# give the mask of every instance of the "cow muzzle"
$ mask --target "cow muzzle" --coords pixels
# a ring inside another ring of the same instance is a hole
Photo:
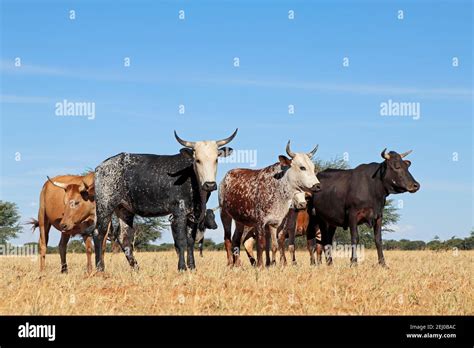
[[[321,190],[321,185],[322,184],[318,183],[314,185],[313,185],[311,189],[312,192],[317,192]]]
[[[306,202],[301,202],[296,203],[294,207],[296,211],[297,210],[302,210],[306,209]]]
[[[417,182],[416,182],[411,185],[411,187],[407,190],[411,193],[414,193],[418,191],[420,188],[420,184]]]
[[[209,192],[217,190],[217,186],[216,182],[206,182],[202,185],[202,189]]]

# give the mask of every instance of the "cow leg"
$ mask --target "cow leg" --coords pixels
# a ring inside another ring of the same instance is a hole
[[[234,233],[232,237],[232,245],[233,261],[233,265],[237,266],[237,267],[241,265],[240,254],[240,248],[243,232],[244,234],[245,227],[243,224],[236,222],[235,225],[236,225]]]
[[[203,257],[203,241],[199,242],[199,253],[200,257]]]
[[[134,269],[139,269],[138,264],[133,254],[133,243],[132,243],[134,236],[134,227],[133,229],[134,214],[130,212],[123,208],[118,208],[115,212],[119,219],[120,227],[120,235],[119,239],[122,245],[122,249],[130,266]]]
[[[256,265],[256,261],[254,257],[253,251],[253,247],[255,240],[253,230],[249,232],[248,237],[245,241],[244,239],[244,247],[250,262],[252,266],[255,266]]]
[[[329,266],[333,264],[333,243],[334,235],[336,230],[336,226],[329,226],[325,224],[321,224],[325,226],[326,236],[325,242],[324,243],[325,247],[326,261],[327,265]]]
[[[197,227],[196,225],[193,229],[189,230],[187,230],[187,267],[191,270],[195,269],[194,249],[196,232],[197,232]]]
[[[265,255],[266,257],[265,266],[268,267],[271,265],[270,250],[272,246],[271,243],[271,237],[269,229],[268,230],[268,226],[265,230],[265,235],[264,233],[265,239]]]
[[[61,236],[59,244],[59,251],[61,262],[61,273],[67,273],[68,271],[67,263],[66,259],[67,245],[70,238],[70,235],[61,232]]]
[[[384,258],[382,246],[382,231],[381,233],[382,225],[382,217],[380,217],[376,219],[374,227],[374,237],[377,250],[378,258],[378,263],[383,267],[387,267]]]
[[[296,226],[296,219],[294,219],[294,223],[293,221],[288,231],[288,246],[292,262],[293,266],[297,264],[296,260],[295,251],[295,246]],[[285,260],[286,262],[286,258],[285,256]],[[283,246],[284,248],[284,243]]]
[[[222,208],[221,211],[221,220],[223,225],[224,233],[224,242],[225,248],[227,255],[227,264],[228,266],[232,266],[233,264],[232,245],[231,237],[232,233],[231,229],[232,225],[232,217],[226,213]]]
[[[322,259],[323,245],[321,235],[321,230],[318,228],[316,232],[316,238],[315,236],[316,243],[316,247],[317,263],[318,265],[322,264]]]
[[[332,239],[333,235],[331,233],[330,226],[324,221],[318,221],[318,225],[315,228],[315,243],[316,241],[316,236],[319,232],[321,236],[322,250],[320,252],[322,256],[322,251],[324,251],[327,266],[332,265],[333,261],[333,254]],[[323,258],[318,256],[318,261]]]
[[[358,236],[357,221],[356,216],[352,215],[349,218],[349,225],[351,236],[351,247],[352,251],[351,256],[351,266],[356,266],[357,264],[357,243],[359,238]]]
[[[97,217],[96,230],[93,235],[94,246],[96,267],[97,271],[102,272],[105,268],[105,264],[103,255],[104,249],[104,243],[106,243],[106,237],[109,225],[111,222],[111,218],[113,213],[113,209],[108,208],[97,202],[96,213]]]
[[[280,253],[280,262],[281,264],[286,266],[287,264],[287,262],[285,252],[285,231],[283,230],[279,232],[278,239],[278,245]]]
[[[278,241],[277,234],[278,236],[278,231],[277,227],[273,226],[269,226],[268,230],[271,240],[271,248],[272,254],[271,265],[275,265],[276,263],[276,255],[278,248]]]
[[[44,271],[45,267],[45,259],[47,248],[48,241],[49,237],[49,233],[51,226],[51,225],[45,214],[40,213],[38,221],[39,221],[40,233],[39,243],[40,249],[40,271]]]
[[[174,218],[171,223],[171,227],[175,245],[178,253],[178,271],[186,271],[187,267],[185,261],[185,252],[187,245],[187,240],[186,236],[187,232],[187,225],[186,216],[182,216],[177,214],[173,214]]]
[[[257,242],[257,267],[262,268],[263,266],[263,252],[266,246],[266,236],[265,229],[263,228],[258,228],[257,230],[256,228]]]
[[[90,236],[84,235],[83,238],[85,244],[87,260],[87,272],[90,274],[92,271],[92,239]]]
[[[318,226],[316,223],[315,218],[314,216],[310,216],[310,221],[308,225],[306,236],[307,240],[307,249],[309,253],[310,257],[310,265],[314,265],[316,264],[314,254],[314,249],[313,244],[316,234],[316,228],[317,230]]]

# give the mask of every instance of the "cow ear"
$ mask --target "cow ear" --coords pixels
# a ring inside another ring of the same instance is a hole
[[[292,166],[291,165],[291,159],[290,159],[283,155],[281,155],[280,154],[279,159],[281,166],[286,167]]]
[[[404,161],[407,165],[409,168],[411,164],[411,161],[407,160],[404,160]]]
[[[89,200],[93,201],[95,197],[95,185],[94,183],[88,188],[87,192]]]
[[[232,154],[233,150],[232,148],[228,147],[223,147],[218,150],[218,157],[226,157]]]
[[[194,155],[193,150],[192,150],[188,148],[181,148],[180,151],[181,155],[185,156],[184,157],[193,159],[194,157]]]

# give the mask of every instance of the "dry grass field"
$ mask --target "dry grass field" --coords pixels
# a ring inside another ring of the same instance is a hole
[[[141,267],[139,272],[130,271],[123,255],[106,254],[106,273],[87,275],[85,271],[86,256],[82,254],[68,254],[69,271],[68,275],[60,274],[59,255],[47,255],[47,269],[41,276],[38,271],[38,262],[25,257],[1,257],[2,266],[0,276],[0,314],[53,315],[85,315],[89,314],[110,315],[120,314],[133,315],[145,314],[202,315],[258,314],[269,315],[287,314],[292,315],[344,314],[365,315],[404,314],[447,315],[474,315],[473,268],[474,251],[461,251],[456,255],[451,252],[410,251],[387,251],[385,256],[390,269],[382,269],[376,265],[376,255],[374,251],[366,251],[364,261],[357,267],[350,268],[348,258],[336,258],[334,267],[311,267],[306,252],[298,250],[299,265],[286,267],[276,266],[262,270],[252,268],[245,257],[244,267],[231,269],[225,266],[225,252],[208,252],[201,258],[197,257],[197,272],[177,272],[177,258],[174,252],[146,253],[136,253]]]

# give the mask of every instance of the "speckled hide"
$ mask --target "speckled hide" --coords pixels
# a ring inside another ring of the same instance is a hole
[[[171,215],[171,227],[176,247],[180,249],[178,267],[181,271],[187,268],[184,259],[184,249],[188,250],[187,264],[189,268],[194,268],[194,260],[193,251],[196,228],[191,229],[188,233],[189,220],[200,216],[202,207],[201,202],[207,200],[210,194],[201,190],[193,168],[193,159],[180,154],[166,156],[162,155],[121,153],[106,160],[96,168],[95,175],[97,210],[97,232],[95,238],[101,239],[105,234],[111,215],[115,212],[129,230],[127,243],[124,247],[127,258],[131,266],[137,266],[133,255],[130,242],[133,238],[133,218],[135,214],[145,217],[154,217]],[[98,269],[104,268],[97,256],[98,250],[96,248],[96,260]]]
[[[290,169],[283,167],[279,162],[261,170],[237,169],[229,171],[224,178],[219,187],[219,201],[221,208],[221,217],[225,231],[225,243],[229,265],[240,263],[239,259],[241,234],[235,233],[231,244],[230,237],[230,222],[235,219],[237,230],[243,232],[242,226],[255,227],[258,241],[257,251],[265,247],[265,232],[270,228],[269,233],[276,248],[276,234],[289,210],[294,195],[301,189],[289,180],[287,173]],[[261,253],[257,252],[257,264],[262,266]],[[269,260],[267,251],[267,265]]]

